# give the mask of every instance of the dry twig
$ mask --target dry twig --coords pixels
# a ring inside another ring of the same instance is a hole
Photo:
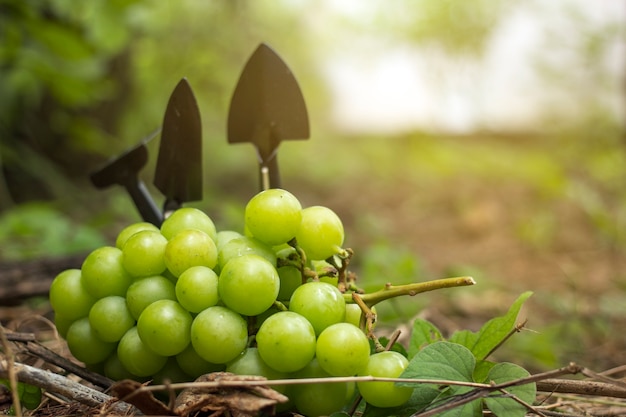
[[[41,388],[64,397],[92,407],[101,407],[107,404],[111,404],[110,409],[119,414],[139,414],[138,410],[129,404],[118,401],[113,397],[62,376],[49,371],[42,370],[25,364],[15,363],[11,366],[8,361],[2,360],[0,363],[0,376],[5,378],[13,373],[19,381]]]

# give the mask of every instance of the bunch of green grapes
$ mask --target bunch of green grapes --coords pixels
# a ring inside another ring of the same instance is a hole
[[[223,370],[237,374],[262,376],[273,379],[368,375],[396,377],[407,367],[407,359],[395,352],[372,353],[365,329],[359,327],[362,311],[356,304],[348,303],[336,280],[323,278],[333,268],[329,261],[345,255],[343,224],[330,208],[319,206],[303,208],[295,196],[283,189],[269,189],[254,196],[245,207],[244,234],[227,230],[218,232],[210,217],[196,208],[181,208],[170,215],[159,228],[148,223],[131,224],[118,234],[115,245],[98,248],[87,256],[80,269],[65,270],[56,277],[50,289],[50,300],[59,332],[66,340],[72,354],[93,369],[113,379],[160,380],[166,377],[175,382],[190,381],[203,374]],[[357,389],[367,402],[380,407],[398,406],[408,400],[412,390],[384,382],[328,383],[277,386],[290,398],[290,405],[306,416],[327,415],[342,408],[353,398]]]

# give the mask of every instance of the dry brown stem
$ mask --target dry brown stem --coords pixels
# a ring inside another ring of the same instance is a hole
[[[610,383],[585,380],[555,379],[547,379],[537,382],[537,390],[540,391],[554,393],[563,393],[598,396],[621,398],[626,399],[626,389]]]

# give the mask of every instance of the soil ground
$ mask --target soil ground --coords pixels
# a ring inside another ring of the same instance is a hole
[[[626,323],[623,272],[626,266],[626,259],[623,252],[599,245],[585,214],[572,205],[557,203],[550,207],[562,225],[549,247],[533,248],[519,238],[517,231],[519,217],[532,210],[533,198],[522,190],[483,188],[478,184],[465,184],[472,191],[460,210],[457,192],[445,192],[457,188],[459,184],[443,185],[441,194],[432,197],[429,212],[417,219],[410,204],[403,204],[397,196],[411,194],[409,189],[377,189],[379,200],[389,202],[377,208],[380,217],[399,220],[386,223],[390,241],[405,245],[420,257],[429,276],[433,278],[477,273],[477,288],[450,290],[451,294],[435,298],[437,302],[430,306],[462,328],[475,327],[487,319],[503,313],[520,292],[529,290],[534,292],[521,318],[528,318],[528,328],[544,333],[549,332],[546,337],[568,342],[553,346],[556,356],[563,361],[582,361],[589,366],[609,367],[624,364],[626,360],[626,338],[617,330]],[[347,200],[344,205],[354,208],[352,204]],[[355,241],[364,241],[357,234]]]

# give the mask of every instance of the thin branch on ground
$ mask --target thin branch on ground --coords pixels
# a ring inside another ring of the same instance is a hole
[[[0,377],[9,377],[12,373],[16,377],[18,381],[25,383],[44,389],[49,392],[55,393],[61,396],[81,403],[93,407],[101,407],[106,404],[111,404],[110,409],[117,413],[127,414],[132,413],[138,415],[139,411],[131,405],[126,403],[120,402],[115,398],[79,383],[61,375],[20,363],[9,364],[8,360],[2,360],[0,363]]]
[[[103,376],[90,371],[49,349],[43,345],[36,341],[35,335],[31,333],[18,333],[6,331],[6,329],[2,328],[8,341],[18,343],[23,346],[26,351],[33,356],[39,358],[52,365],[54,365],[87,381],[95,385],[105,389],[110,387],[114,381]]]

